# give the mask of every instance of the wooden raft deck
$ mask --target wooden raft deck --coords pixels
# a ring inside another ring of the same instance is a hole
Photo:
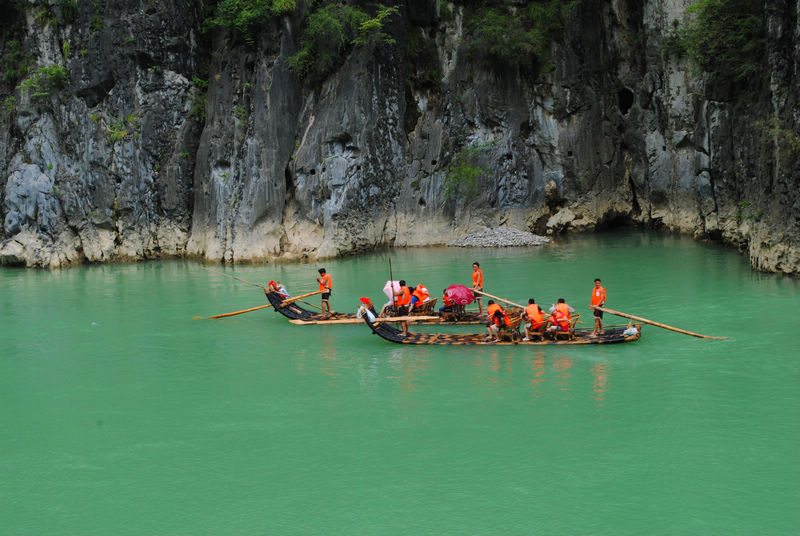
[[[641,335],[641,324],[633,324],[637,329],[636,335],[623,335],[628,326],[610,326],[604,329],[604,333],[590,338],[591,329],[576,330],[572,338],[560,338],[556,340],[545,338],[538,340],[524,341],[520,339],[499,341],[486,341],[486,333],[464,334],[410,332],[407,336],[403,337],[401,331],[386,323],[374,324],[365,316],[362,320],[369,326],[373,333],[388,341],[400,344],[425,345],[518,345],[523,346],[566,345],[611,344],[637,341]]]
[[[265,292],[267,298],[272,305],[275,311],[289,318],[290,322],[296,325],[359,324],[363,321],[352,313],[341,313],[333,312],[326,318],[322,313],[305,309],[296,302],[281,307],[284,299],[280,294],[273,292]],[[408,321],[414,324],[468,325],[474,325],[486,323],[486,316],[481,317],[476,313],[469,312],[464,314],[458,320],[444,320],[436,314],[412,314]],[[385,322],[390,320],[380,319]]]

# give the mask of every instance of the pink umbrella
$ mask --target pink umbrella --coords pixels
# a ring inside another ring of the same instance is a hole
[[[388,297],[391,302],[394,298],[393,290],[399,293],[400,287],[399,281],[387,281],[383,289],[384,294]]]
[[[475,299],[471,289],[463,285],[450,285],[445,291],[445,293],[449,299],[460,305],[466,305],[472,303]]]

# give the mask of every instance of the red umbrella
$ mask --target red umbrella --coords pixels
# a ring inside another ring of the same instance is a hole
[[[462,305],[466,305],[472,303],[475,299],[471,289],[463,285],[451,285],[445,290],[445,294],[453,301],[457,304]]]

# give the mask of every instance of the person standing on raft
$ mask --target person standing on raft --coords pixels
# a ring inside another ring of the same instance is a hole
[[[330,275],[326,273],[325,267],[318,270],[320,276],[315,279],[319,284],[319,290],[323,292],[321,296],[321,306],[323,317],[327,317],[330,316],[330,309],[329,300],[332,289],[332,279]]]
[[[483,291],[483,275],[482,271],[478,262],[474,262],[472,266],[473,267],[472,278],[472,284],[473,294],[478,304],[479,311],[479,315],[483,314],[481,295],[474,292],[475,291]]]
[[[595,307],[604,307],[606,299],[606,289],[601,286],[601,280],[597,277],[594,281],[594,286],[591,297],[589,308],[593,310],[594,318],[594,328],[590,335],[591,336],[595,336],[603,333],[603,328],[602,324],[603,312],[596,309]]]

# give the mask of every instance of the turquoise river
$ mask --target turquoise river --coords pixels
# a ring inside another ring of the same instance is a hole
[[[5,535],[720,535],[797,535],[800,525],[800,281],[751,272],[746,259],[733,250],[673,236],[626,231],[565,239],[540,248],[486,249],[432,248],[391,251],[393,277],[424,283],[436,296],[450,283],[470,284],[471,262],[481,261],[487,292],[520,302],[532,297],[547,305],[564,296],[585,318],[594,277],[600,277],[608,291],[608,307],[686,329],[731,339],[708,341],[645,325],[641,341],[623,345],[566,347],[408,346],[391,344],[370,334],[366,326],[295,326],[269,308],[220,320],[192,319],[265,304],[263,291],[217,272],[260,284],[281,279],[294,294],[315,289],[316,268],[325,266],[334,279],[333,309],[353,312],[364,294],[379,302],[389,273],[386,251],[332,261],[222,267],[179,261],[90,266],[51,271],[0,269],[0,534]]]

